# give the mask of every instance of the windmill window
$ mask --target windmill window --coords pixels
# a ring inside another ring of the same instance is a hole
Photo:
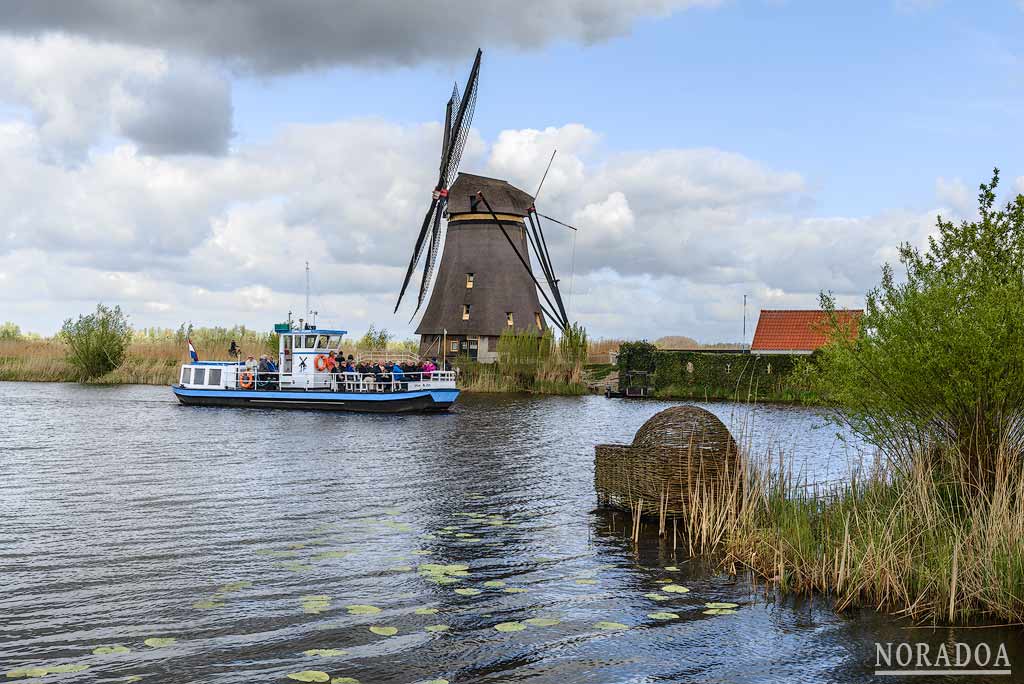
[[[475,194],[469,195],[470,211],[476,211],[478,207],[479,197]]]
[[[474,285],[474,273],[466,273],[466,289],[472,289]]]
[[[514,327],[514,323],[513,312],[506,312],[506,323],[509,328]]]
[[[470,315],[471,305],[464,303],[462,313],[462,320],[470,320]]]
[[[542,329],[543,327],[541,315],[539,312],[535,312],[535,322],[536,326],[538,329]]]

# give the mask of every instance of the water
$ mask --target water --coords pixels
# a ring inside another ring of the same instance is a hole
[[[67,664],[90,665],[84,672],[50,675],[40,681],[107,682],[115,681],[232,683],[287,682],[287,674],[311,669],[369,682],[529,682],[534,683],[867,681],[875,667],[875,641],[1006,642],[1012,662],[1024,673],[1019,630],[922,630],[870,611],[836,616],[822,600],[774,600],[745,581],[719,574],[649,538],[635,551],[619,517],[594,510],[593,444],[626,441],[664,403],[581,398],[465,397],[451,415],[402,417],[180,407],[166,388],[0,383],[0,671]],[[834,479],[862,457],[857,446],[839,440],[817,411],[762,406],[753,416],[743,406],[708,405],[744,434],[755,452],[785,451],[811,480]],[[424,563],[468,565],[470,576],[439,585],[408,569]],[[692,590],[662,603],[646,597],[667,578]],[[551,617],[561,622],[502,634],[496,623]],[[703,615],[709,600],[739,603],[736,615]],[[346,605],[379,606],[375,615],[348,615]],[[95,647],[129,646],[130,653],[93,655]],[[344,656],[304,656],[308,649],[342,649]],[[623,623],[629,630],[607,632],[593,626],[600,621]],[[372,625],[397,627],[396,636],[371,634]],[[658,611],[676,612],[680,619],[660,621],[647,616]],[[143,645],[152,637],[177,639],[163,648]],[[424,631],[437,623],[450,626],[447,632]],[[456,588],[478,589],[477,595],[460,595]]]

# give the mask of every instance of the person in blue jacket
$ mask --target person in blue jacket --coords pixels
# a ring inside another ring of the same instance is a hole
[[[397,361],[395,361],[391,369],[391,373],[395,384],[395,389],[401,389],[403,388],[402,384],[404,372]]]

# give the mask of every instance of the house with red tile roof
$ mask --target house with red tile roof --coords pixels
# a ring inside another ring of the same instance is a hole
[[[821,310],[761,310],[750,350],[751,354],[810,354],[828,343],[831,332],[828,314]],[[836,316],[841,326],[853,336],[857,334],[859,321],[864,310],[836,310]]]

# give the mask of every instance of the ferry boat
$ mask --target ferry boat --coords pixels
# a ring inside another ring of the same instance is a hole
[[[280,338],[276,372],[265,372],[243,361],[199,361],[191,348],[193,362],[182,365],[178,383],[171,388],[182,404],[193,406],[215,406],[390,413],[427,412],[447,411],[459,397],[454,371],[436,370],[428,373],[378,374],[326,372],[326,360],[332,350],[340,356],[344,330],[319,329],[307,323],[296,330],[290,323],[274,326]]]

